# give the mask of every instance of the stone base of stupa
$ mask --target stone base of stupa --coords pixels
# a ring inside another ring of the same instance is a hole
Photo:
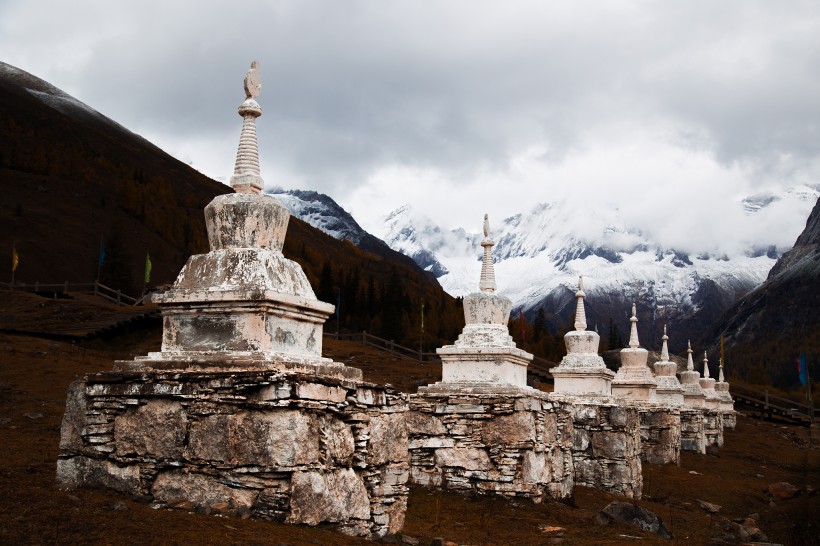
[[[132,495],[151,496],[155,506],[185,508],[226,515],[248,516],[300,524],[329,526],[347,534],[378,537],[398,532],[402,528],[407,501],[408,455],[404,415],[407,409],[406,397],[389,387],[338,377],[284,371],[282,364],[267,369],[178,371],[174,369],[90,374],[71,384],[62,428],[56,481],[63,487],[107,487]]]
[[[510,385],[522,387],[526,387],[526,378],[527,366],[532,359],[532,355],[517,348],[501,347],[484,347],[478,348],[451,346],[438,347],[437,352],[442,361],[442,383],[468,383]]]
[[[573,431],[572,446],[576,485],[593,488],[640,500],[642,492],[641,439],[640,417],[637,408],[611,396],[579,395],[551,393],[548,398],[562,406],[571,415]]]
[[[654,402],[655,400],[657,386],[654,381],[628,380],[620,380],[616,377],[611,384],[612,396],[618,397],[631,402]]]
[[[706,439],[704,425],[704,415],[702,409],[684,406],[680,408],[681,432],[681,450],[693,452],[700,454],[705,454],[706,450]]]
[[[611,395],[611,383],[616,373],[604,367],[579,367],[565,366],[563,360],[560,366],[551,369],[550,373],[554,379],[554,392],[572,394],[590,394]]]
[[[680,387],[665,388],[659,385],[655,392],[655,400],[659,403],[665,404],[671,407],[678,407],[683,406],[685,401],[683,391]]]
[[[724,429],[734,430],[736,426],[737,414],[733,407],[733,403],[726,405],[721,405],[719,409],[721,411],[722,415]]]
[[[545,498],[563,499],[572,495],[574,471],[571,448],[573,427],[570,414],[548,399],[548,394],[532,389],[507,385],[442,383],[419,388],[419,393],[410,396],[407,423],[411,466],[410,482],[420,485],[474,493],[526,498],[538,503]]]

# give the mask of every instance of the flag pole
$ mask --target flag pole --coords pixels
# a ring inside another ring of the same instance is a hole
[[[15,275],[15,271],[17,267],[18,259],[16,249],[16,242],[13,241],[12,257],[11,280],[11,290],[14,290]]]
[[[424,321],[424,304],[422,301],[421,308],[421,314],[420,333],[419,356],[419,360],[422,361],[423,359],[423,343]]]

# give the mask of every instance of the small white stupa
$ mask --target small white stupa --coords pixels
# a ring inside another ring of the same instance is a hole
[[[687,370],[680,373],[680,382],[684,390],[684,405],[692,407],[704,407],[705,403],[705,396],[699,382],[700,374],[694,370],[694,364],[692,355],[691,342],[688,341],[687,355]]]
[[[664,333],[662,339],[661,359],[654,364],[655,378],[658,386],[656,393],[657,400],[673,406],[680,406],[684,404],[684,390],[676,376],[677,364],[669,360],[668,346],[667,343],[668,339],[666,325],[664,325]]]
[[[484,238],[481,244],[484,250],[479,287],[480,291],[466,296],[463,302],[465,321],[465,327],[455,343],[436,349],[442,361],[442,382],[418,389],[421,393],[465,387],[487,387],[491,390],[506,387],[530,389],[526,384],[526,370],[534,355],[517,348],[507,328],[512,306],[511,300],[496,293],[497,289],[493,265],[492,248],[495,243],[491,240],[488,215],[484,214]]]
[[[655,401],[657,384],[647,364],[648,356],[648,350],[639,347],[637,327],[636,307],[633,303],[632,311],[629,347],[621,350],[621,365],[612,383],[612,395],[635,401]]]
[[[231,184],[236,192],[215,197],[204,209],[210,247],[209,253],[191,256],[170,289],[152,296],[163,316],[162,350],[131,361],[118,361],[114,369],[134,371],[157,369],[197,370],[206,369],[250,369],[255,368],[302,371],[348,379],[361,379],[361,371],[321,357],[323,324],[334,309],[333,305],[319,301],[300,265],[284,257],[282,250],[291,213],[275,197],[261,193],[264,184],[260,172],[255,120],[263,113],[256,99],[261,89],[255,61],[244,78],[245,99],[238,108],[243,124]]]
[[[703,391],[705,399],[705,407],[713,409],[719,409],[720,401],[717,393],[715,390],[715,379],[711,378],[708,365],[708,359],[706,351],[704,351],[703,370],[703,375],[699,381],[699,383]]]
[[[724,380],[724,368],[723,357],[721,356],[719,368],[719,377],[714,386],[719,402],[719,408],[724,417],[724,427],[734,429],[736,422],[736,415],[733,404],[733,400],[729,391],[729,383]]]
[[[585,313],[583,277],[579,275],[574,331],[567,332],[564,337],[567,353],[558,366],[549,371],[554,378],[554,392],[558,393],[611,395],[611,384],[615,373],[607,368],[603,360],[598,353],[600,338],[598,332],[585,330],[587,326]]]

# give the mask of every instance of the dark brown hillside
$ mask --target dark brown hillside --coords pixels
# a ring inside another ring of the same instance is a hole
[[[15,281],[28,283],[89,282],[96,278],[101,238],[105,241],[105,258],[100,279],[110,286],[136,296],[142,291],[146,253],[150,253],[152,264],[150,288],[173,281],[189,255],[208,251],[203,208],[215,196],[232,190],[171,157],[157,147],[34,76],[0,62],[0,246],[1,282],[9,282],[12,246],[14,242],[20,259]],[[426,305],[425,343],[433,347],[452,340],[461,327],[462,317],[454,299],[449,296],[411,260],[384,247],[377,255],[330,237],[292,217],[284,254],[302,264],[320,298],[335,304],[341,290],[342,308],[341,329],[365,330],[417,347],[421,301]],[[327,327],[335,330],[334,318]]]
[[[795,361],[800,353],[806,352],[811,378],[817,378],[820,373],[820,201],[817,201],[807,221],[806,227],[791,250],[783,255],[774,266],[767,280],[735,304],[715,322],[705,336],[706,346],[710,347],[710,362],[717,366],[720,336],[724,334],[727,350],[726,360],[729,372],[753,383],[774,385],[783,388],[799,386]]]

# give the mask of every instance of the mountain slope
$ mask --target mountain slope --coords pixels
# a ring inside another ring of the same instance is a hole
[[[778,248],[749,246],[745,252],[731,257],[718,253],[691,255],[676,249],[663,247],[627,223],[616,209],[587,210],[588,221],[579,224],[575,210],[565,203],[538,204],[529,211],[501,220],[491,219],[496,274],[500,292],[512,299],[516,307],[532,322],[541,315],[556,335],[571,323],[578,275],[585,276],[588,322],[592,328],[597,324],[606,342],[616,342],[608,333],[615,328],[620,332],[628,332],[630,303],[637,302],[643,345],[650,347],[659,346],[663,323],[669,323],[671,351],[678,352],[685,348],[687,339],[698,340],[713,321],[740,297],[762,282],[778,257]],[[393,248],[413,257],[422,267],[437,274],[443,287],[452,295],[463,295],[475,290],[480,269],[480,235],[460,229],[448,231],[406,206],[387,215],[379,235]],[[790,199],[800,203],[817,197],[820,187],[801,187],[786,195],[763,194],[752,196],[739,203],[749,214],[754,214],[775,202]]]
[[[105,259],[100,273],[103,282],[132,295],[142,291],[146,253],[150,253],[152,272],[148,288],[173,281],[189,255],[208,251],[203,209],[214,196],[232,191],[229,187],[212,180],[163,152],[157,147],[47,83],[19,69],[0,63],[0,228],[0,263],[10,264],[13,243],[19,256],[16,283],[90,282],[96,278],[102,240],[105,246]],[[294,217],[289,224],[284,253],[302,265],[319,298],[336,304],[341,295],[341,328],[363,330],[407,344],[418,345],[417,314],[425,301],[425,343],[434,347],[454,339],[463,321],[456,301],[410,259],[365,236],[359,242],[362,248],[329,236]]]
[[[803,231],[797,239],[793,248],[781,256],[765,281],[729,308],[705,334],[704,341],[714,355],[718,354],[720,335],[725,337],[727,367],[730,372],[752,382],[762,382],[771,377],[776,386],[786,387],[798,385],[795,361],[800,352],[806,352],[811,377],[816,377],[820,370],[820,289],[820,200],[815,205]]]

